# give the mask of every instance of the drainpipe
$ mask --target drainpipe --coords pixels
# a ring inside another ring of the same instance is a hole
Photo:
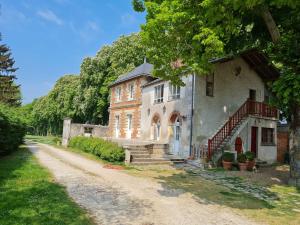
[[[194,108],[194,94],[195,78],[195,73],[193,73],[192,78],[192,95],[191,110],[191,114],[190,129],[190,144],[189,153],[190,157],[192,153],[192,142],[193,138],[192,140],[193,130],[193,124]]]

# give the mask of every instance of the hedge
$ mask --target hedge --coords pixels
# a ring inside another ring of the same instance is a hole
[[[125,153],[123,149],[116,144],[112,142],[104,140],[100,138],[92,138],[79,136],[77,137],[71,138],[70,142],[69,143],[69,147],[75,148],[81,150],[85,152],[91,153],[99,157],[104,160],[111,162],[119,162],[124,161],[125,155]]]
[[[22,116],[18,110],[18,108],[11,107],[5,106],[7,105],[0,104],[0,155],[6,155],[18,149],[18,146],[23,143],[23,139],[25,135],[26,130],[26,126],[23,120],[22,121]]]

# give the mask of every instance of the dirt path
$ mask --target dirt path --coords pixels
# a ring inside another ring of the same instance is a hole
[[[90,214],[98,224],[129,224],[148,225],[152,224],[163,225],[170,225],[174,224],[178,225],[209,224],[255,224],[248,220],[232,213],[230,209],[216,205],[208,204],[194,197],[190,194],[184,193],[179,190],[173,190],[167,189],[153,180],[131,176],[121,171],[112,170],[103,168],[101,164],[74,153],[65,151],[43,144],[33,144],[29,143],[28,145],[31,150],[39,160],[41,164],[50,170],[53,174],[57,182],[66,187],[69,194],[78,204],[87,209]]]

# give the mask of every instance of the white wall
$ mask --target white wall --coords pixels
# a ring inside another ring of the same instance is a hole
[[[170,122],[171,115],[175,112],[179,112],[181,116],[183,116],[182,124],[181,141],[180,151],[179,155],[188,157],[189,153],[190,130],[191,110],[192,86],[192,76],[188,76],[183,78],[183,82],[187,85],[180,88],[180,99],[176,100],[168,100],[169,91],[169,87],[170,83],[167,81],[161,81],[157,83],[147,86],[142,89],[142,101],[141,124],[141,139],[146,140],[153,140],[153,133],[152,120],[155,115],[157,115],[160,117],[161,125],[161,133],[159,143],[169,143],[172,149],[172,143],[170,143],[173,137],[173,134]],[[164,98],[162,103],[154,104],[154,87],[160,84],[164,84]],[[165,113],[162,111],[165,106]],[[148,114],[148,109],[150,109],[150,114]]]
[[[214,81],[214,96],[212,97],[206,96],[206,80],[205,76],[197,76],[195,82],[195,105],[194,128],[193,143],[198,144],[214,134],[237,109],[246,101],[249,96],[249,89],[256,89],[256,101],[263,101],[264,97],[264,84],[260,77],[249,66],[242,58],[237,58],[227,62],[215,64]],[[237,76],[235,75],[237,66],[241,66],[241,73]]]

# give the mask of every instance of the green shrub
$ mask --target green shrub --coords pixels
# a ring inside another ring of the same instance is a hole
[[[245,163],[247,159],[245,154],[243,153],[241,153],[237,155],[237,161],[240,163]]]
[[[249,151],[248,150],[245,154],[246,158],[246,160],[251,161],[253,161],[255,158],[255,154],[253,152]]]
[[[119,162],[123,161],[125,157],[125,153],[123,149],[116,144],[112,142],[104,140],[100,138],[92,138],[79,136],[77,137],[71,138],[69,145],[70,147],[78,149],[95,155],[99,157],[104,160],[111,162]]]
[[[234,153],[228,152],[224,152],[222,156],[222,160],[223,160],[227,162],[233,162],[234,160]]]
[[[13,151],[17,150],[19,145],[23,143],[23,137],[25,136],[26,126],[24,122],[21,118],[22,118],[22,116],[19,112],[18,108],[11,107],[5,106],[7,105],[0,104],[0,155],[5,155],[10,153]]]

